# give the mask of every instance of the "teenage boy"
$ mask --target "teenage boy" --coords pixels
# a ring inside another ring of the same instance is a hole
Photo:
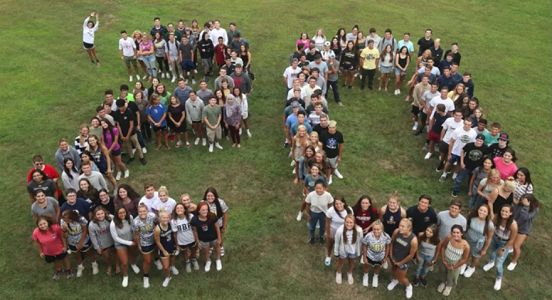
[[[455,86],[463,81],[463,77],[458,71],[458,67],[459,67],[458,63],[457,63],[453,61],[450,67],[451,72],[450,72],[454,85]]]
[[[112,112],[117,110],[117,108],[114,99],[114,94],[113,90],[109,89],[104,92],[104,101],[103,103],[105,108],[106,105],[110,107],[104,112],[107,114],[113,113]]]
[[[445,168],[445,163],[449,157],[449,143],[453,133],[456,129],[461,127],[463,123],[462,118],[463,115],[461,110],[455,110],[453,116],[453,118],[449,118],[443,123],[441,133],[440,140],[441,140],[439,149],[440,153],[440,162],[436,170],[437,172],[441,172]]]
[[[376,71],[378,67],[379,59],[380,55],[378,50],[374,48],[374,43],[373,39],[368,41],[368,46],[361,52],[360,57],[360,61],[359,65],[362,69],[361,90],[363,90],[365,85],[366,78],[368,77],[368,87],[371,91],[373,88],[373,81]]]
[[[439,64],[439,68],[442,74],[443,72],[444,74],[444,68],[446,67],[450,68],[452,64],[453,60],[453,54],[451,53],[447,53],[449,54],[445,56],[445,59],[441,60],[441,62]]]
[[[495,122],[491,124],[491,131],[487,133],[484,134],[485,136],[486,145],[490,147],[493,144],[498,143],[499,134],[501,127],[500,123],[496,122]]]
[[[311,124],[310,126],[308,122],[305,122],[306,118],[306,114],[303,112],[299,111],[297,114],[297,121],[293,123],[290,127],[290,139],[292,139],[298,132],[298,127],[301,125],[305,126],[307,132],[309,135],[312,131],[312,129]]]
[[[295,97],[295,89],[299,89],[300,93],[299,97],[296,97],[302,99],[303,101],[306,95],[306,94],[301,87],[299,78],[294,78],[293,81],[293,88],[288,91],[286,100],[290,100],[290,99]]]
[[[242,65],[243,67],[243,60],[239,57],[238,56],[238,50],[236,49],[232,49],[230,53],[231,59],[231,64],[235,66],[238,64]]]
[[[320,117],[320,122],[318,125],[314,126],[313,131],[315,131],[317,132],[319,137],[323,135],[324,133],[328,131],[329,121],[329,119],[327,115],[323,113]]]
[[[411,219],[412,223],[412,233],[417,235],[421,232],[425,231],[429,225],[437,223],[437,216],[435,210],[431,207],[431,203],[432,199],[429,195],[421,195],[418,200],[418,204],[410,207],[406,210],[407,218]]]
[[[170,37],[171,34],[175,36],[176,41],[180,41],[182,37],[182,33],[181,32],[176,30],[173,23],[171,22],[167,24],[167,33],[163,36],[166,42],[167,41],[168,41]]]
[[[462,226],[463,230],[466,230],[466,218],[462,215],[460,213],[462,206],[462,202],[454,198],[450,203],[449,210],[442,211],[437,214],[437,224],[439,227],[439,237],[441,238],[441,242],[445,240],[446,236],[450,234],[452,226],[457,225]],[[441,267],[445,268],[444,267],[441,262]],[[445,275],[443,278],[447,276]]]
[[[230,41],[235,37],[236,33],[238,33],[242,33],[236,28],[236,23],[234,22],[230,22],[229,25],[229,30],[227,30],[228,41]],[[241,36],[241,34],[240,34],[240,38]]]
[[[369,30],[369,34],[367,38],[368,39],[370,39],[374,41],[374,48],[378,49],[380,52],[381,54],[380,46],[382,38],[376,33],[376,29],[374,28],[370,28]]]
[[[427,59],[427,63],[426,66],[424,66],[418,69],[418,73],[422,75],[425,71],[425,67],[427,66],[430,68],[431,72],[431,74],[435,75],[437,79],[441,74],[439,68],[435,67],[434,64],[434,59],[430,57]]]
[[[287,100],[286,101],[286,107],[287,107],[294,101],[298,101],[302,108],[306,107],[305,106],[305,103],[301,97],[302,93],[304,93],[301,88],[297,87],[295,87],[289,91],[293,93],[292,94],[291,97]]]
[[[316,80],[316,85],[321,87],[322,89],[322,94],[326,95],[327,91],[326,79],[321,76],[320,75],[320,69],[319,71],[318,67],[315,67],[311,69],[311,76],[308,78],[310,78],[314,77]]]
[[[214,27],[209,33],[211,38],[213,42],[215,45],[219,38],[223,38],[223,44],[227,46],[229,41],[227,31],[223,28],[220,27],[220,21],[215,19],[214,23]]]
[[[142,136],[141,131],[140,125],[142,121],[141,119],[140,110],[138,106],[134,101],[133,95],[128,93],[129,88],[127,84],[123,84],[120,88],[121,93],[119,99],[125,100],[125,105],[135,116],[135,120],[134,129],[137,135],[138,141],[142,149],[142,151],[145,155],[147,153],[146,144]],[[117,112],[114,112],[114,116],[115,114]]]
[[[445,181],[447,176],[447,171],[451,168],[453,168],[452,165],[456,165],[454,172],[451,179],[455,180],[461,167],[462,166],[457,164],[459,159],[461,158],[462,152],[463,147],[468,143],[472,143],[477,135],[475,131],[472,127],[472,118],[468,118],[463,121],[463,126],[455,129],[450,138],[447,156],[447,161],[440,179],[438,180],[441,182]]]
[[[221,119],[221,109],[219,105],[217,105],[217,100],[214,96],[209,99],[209,105],[204,108],[202,112],[203,121],[206,126],[207,137],[210,143],[209,148],[209,152],[213,152],[213,145],[217,148],[222,150],[224,148],[218,143],[221,138],[221,129],[220,125]]]
[[[180,78],[178,81],[178,85],[175,89],[173,93],[178,99],[180,103],[184,103],[189,99],[190,95],[190,93],[193,89],[190,87],[186,85],[186,81],[184,79]]]
[[[465,92],[470,96],[468,97],[473,98],[474,92],[474,86],[473,82],[471,78],[471,73],[469,72],[464,72],[463,74],[463,78],[462,83],[463,83],[465,87]]]
[[[187,122],[191,125],[196,136],[195,145],[199,145],[200,138],[202,138],[202,145],[205,146],[206,144],[205,131],[203,125],[203,110],[205,106],[203,101],[197,97],[196,93],[192,90],[189,94],[189,99],[187,99],[185,103],[186,117]]]
[[[314,68],[318,68],[320,74],[327,82],[326,72],[328,71],[328,67],[326,63],[322,61],[322,57],[320,53],[316,53],[314,57],[314,61],[311,61],[309,65],[309,66],[311,70]]]
[[[431,100],[430,105],[430,121],[433,117],[434,113],[434,108],[439,104],[444,104],[446,109],[446,112],[452,115],[455,109],[454,103],[448,96],[449,89],[445,87],[443,87],[440,92],[440,93],[439,97],[436,97]]]
[[[173,75],[171,82],[174,83],[178,77],[182,78],[182,68],[179,62],[180,58],[180,49],[179,51],[180,44],[179,40],[175,38],[175,34],[169,32],[169,37],[167,42],[165,45],[165,50],[167,54],[168,58],[168,62]]]
[[[441,142],[441,138],[442,124],[449,118],[451,118],[449,114],[445,111],[446,109],[444,104],[437,104],[434,115],[429,126],[430,130],[429,130],[427,139],[429,142],[428,148],[428,152],[424,158],[424,159],[428,160],[432,156],[435,144],[439,144]]]
[[[100,105],[96,108],[96,118],[97,116],[100,120],[104,119],[108,120],[108,121],[111,125],[115,126],[115,122],[112,116],[106,113],[106,110],[104,104]]]
[[[204,105],[205,106],[209,105],[208,104],[209,99],[213,96],[213,94],[212,90],[208,89],[207,88],[207,82],[203,79],[202,78],[199,82],[200,88],[196,93],[199,98],[203,101]]]
[[[315,104],[314,105],[314,111],[310,111],[309,115],[308,116],[308,120],[309,124],[313,127],[319,124],[320,122],[320,118],[323,113],[323,107],[322,103],[318,102]]]
[[[453,90],[455,86],[454,85],[454,79],[451,75],[449,67],[444,67],[442,71],[443,75],[444,76],[440,76],[437,80],[437,82],[439,86],[439,91],[443,88],[447,88],[447,90]]]
[[[230,90],[233,90],[235,83],[233,78],[227,75],[228,74],[227,69],[228,69],[227,66],[222,66],[219,70],[219,77],[216,78],[214,82],[214,88],[215,90],[221,88],[222,86],[222,79],[226,79]],[[207,101],[209,99],[208,97]]]
[[[129,77],[129,81],[132,82],[132,73],[130,65],[132,64],[134,68],[137,80],[140,80],[139,71],[136,60],[137,54],[136,45],[133,39],[128,38],[127,35],[126,30],[122,30],[120,33],[122,38],[119,41],[119,51],[121,56],[121,60],[123,60],[126,66]]]
[[[90,165],[86,164],[87,165],[82,165],[81,169],[83,173],[78,177],[79,182],[82,179],[87,179],[94,188],[98,191],[102,189],[104,189],[109,190],[106,182],[103,176],[100,172],[96,171],[92,171],[92,169]]]
[[[326,81],[328,86],[332,89],[335,102],[340,106],[342,106],[342,104],[339,96],[338,81],[339,66],[340,62],[336,59],[335,60],[335,55],[336,54],[333,53],[329,54],[329,59],[327,63],[328,67],[328,71],[326,73]],[[326,98],[328,97],[326,92]]]
[[[411,105],[412,106],[411,110],[415,122],[412,130],[417,131],[419,126],[418,121],[420,111],[424,111],[424,106],[422,97],[425,92],[431,90],[431,86],[429,83],[429,77],[426,73],[422,77],[421,82],[415,85],[413,92],[413,101]],[[422,124],[426,125],[425,124],[425,120],[422,120]]]
[[[122,143],[126,145],[129,152],[129,158],[126,164],[130,164],[134,159],[134,153],[132,150],[132,146],[134,146],[142,164],[142,165],[146,165],[146,161],[143,154],[141,147],[138,141],[137,136],[135,129],[135,116],[127,106],[124,100],[120,99],[116,101],[116,103],[119,110],[114,113],[114,118],[117,123],[117,127]]]
[[[66,191],[65,199],[66,197],[66,202],[60,206],[60,215],[66,210],[74,210],[78,211],[80,215],[84,217],[88,220],[90,220],[92,216],[92,213],[90,209],[90,204],[85,200],[81,198],[77,198],[77,191],[69,187]]]
[[[215,60],[217,65],[219,69],[225,64],[225,56],[227,55],[227,51],[228,47],[223,43],[223,37],[218,37],[218,42],[216,46],[215,47]]]
[[[310,83],[308,85],[303,88],[303,89],[305,92],[305,99],[304,99],[306,106],[310,105],[311,97],[315,90],[320,90],[321,92],[321,87],[317,85],[316,84],[316,78],[312,77],[309,77],[308,83]]]
[[[441,95],[438,91],[438,86],[436,82],[435,82],[430,85],[430,90],[424,92],[420,98],[420,102],[424,108],[421,111],[421,123],[422,127],[420,127],[415,135],[418,136],[423,132],[424,126],[429,134],[429,121],[428,116],[431,112],[431,100]],[[425,151],[429,145],[429,140],[426,140],[426,144],[424,145]]]
[[[293,79],[297,78],[297,73],[298,75],[301,71],[301,70],[298,66],[298,62],[299,62],[298,58],[293,58],[292,62],[290,66],[286,68],[283,74],[283,79],[288,91],[292,88],[293,88]],[[298,45],[302,45],[304,44],[300,44]]]
[[[168,32],[167,28],[163,25],[161,25],[160,19],[159,17],[155,17],[154,20],[154,25],[150,31],[150,33],[152,40],[155,39],[155,35],[158,31],[161,35],[161,37],[165,37],[166,33]]]
[[[493,144],[489,147],[490,158],[493,159],[496,157],[502,157],[509,143],[508,138],[509,138],[508,134],[504,133],[500,133],[498,138],[498,142]]]
[[[422,56],[423,52],[424,52],[434,46],[434,42],[432,38],[431,39],[432,31],[431,29],[426,29],[424,37],[422,37],[418,40],[417,44],[419,47],[418,53],[418,57]]]
[[[59,178],[59,174],[52,165],[45,164],[41,155],[35,155],[32,160],[33,168],[28,172],[27,179],[27,183],[31,182],[32,178],[32,172],[35,170],[39,170],[43,171],[46,176],[54,181],[56,188],[58,197],[58,201],[64,200],[62,198],[62,192],[57,183]],[[74,161],[74,163],[78,171],[80,167],[80,158],[78,161]],[[33,202],[36,200],[31,195],[31,201]],[[60,201],[60,206],[62,203]]]
[[[297,122],[297,115],[301,110],[304,114],[306,112],[305,111],[303,107],[298,103],[297,99],[292,98],[291,100],[291,104],[289,106],[284,109],[283,120],[284,128],[286,135],[286,139],[284,144],[284,148],[287,148],[289,145],[290,137],[290,130],[291,124],[292,126],[294,122]]]
[[[451,54],[453,58],[453,60],[459,67],[461,59],[461,55],[458,51],[458,43],[455,42],[451,44],[451,50],[447,50],[445,53],[445,57],[446,56],[449,54]]]
[[[414,46],[412,42],[410,40],[410,33],[406,32],[403,36],[403,40],[399,41],[397,44],[397,49],[399,49],[399,50],[404,46],[406,46],[409,52],[411,58],[414,52]]]
[[[474,142],[468,143],[463,147],[461,153],[460,158],[460,162],[461,170],[455,179],[451,194],[452,197],[457,197],[463,180],[465,178],[471,179],[472,172],[478,167],[481,166],[484,159],[484,156],[488,154],[488,148],[485,144],[484,146],[485,138],[483,134],[477,134]]]
[[[249,48],[249,44],[247,40],[243,38],[242,37],[240,32],[237,32],[233,34],[233,38],[231,43],[231,48],[234,49],[239,50],[241,46],[241,45],[245,45]]]
[[[486,128],[488,123],[488,122],[486,119],[482,118],[478,121],[477,125],[478,126],[473,129],[475,130],[477,134],[482,134],[484,135],[489,132]]]
[[[252,85],[251,80],[248,75],[244,72],[242,72],[242,65],[240,64],[236,64],[235,67],[235,71],[229,77],[233,79],[235,87],[239,87],[242,94],[244,94],[248,96],[250,95],[252,89]]]
[[[186,80],[186,84],[188,81],[188,71],[191,75],[192,79],[192,84],[195,84],[195,70],[194,57],[194,53],[193,44],[189,43],[188,39],[185,35],[182,39],[182,43],[178,46],[179,51],[179,55],[178,62],[180,63],[183,75]]]
[[[340,173],[337,168],[338,164],[341,162],[342,158],[344,140],[341,132],[337,131],[337,121],[330,121],[328,127],[328,131],[323,134],[320,139],[323,145],[323,149],[326,153],[328,160],[330,168],[328,169],[327,178],[329,177],[328,184],[332,184],[332,173],[336,175],[340,179],[344,178]]]
[[[380,53],[383,51],[386,45],[391,45],[392,51],[394,53],[398,50],[397,45],[396,39],[394,38],[392,34],[392,30],[388,28],[388,29],[385,30],[384,37],[381,41],[380,43],[380,47],[378,49]]]
[[[315,105],[318,103],[322,104],[322,112],[328,114],[327,101],[322,99],[321,98],[321,94],[318,92],[316,92],[311,95],[311,99],[310,103],[306,108],[306,114],[307,116],[311,114],[315,109]]]

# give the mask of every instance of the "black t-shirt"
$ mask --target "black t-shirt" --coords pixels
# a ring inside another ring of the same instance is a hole
[[[447,119],[451,117],[448,113],[443,116],[441,115],[437,112],[436,111],[434,115],[435,121],[432,128],[431,129],[434,133],[441,134],[442,129],[442,125],[446,120]]]
[[[412,223],[412,232],[417,235],[417,234],[426,230],[429,225],[437,223],[437,217],[435,212],[433,208],[429,206],[427,211],[423,213],[419,211],[417,205],[411,207],[407,209],[406,214],[407,214],[407,218],[411,219]]]
[[[315,59],[316,54],[318,54],[318,53],[316,50],[314,54],[311,54],[310,52],[306,54],[306,60],[310,62],[313,62]]]
[[[505,150],[508,146],[504,148],[500,148],[498,143],[493,143],[489,148],[488,153],[490,153],[490,158],[492,159],[496,157],[502,157]]]
[[[133,132],[133,128],[130,128],[130,122],[133,121],[135,126],[136,125],[135,114],[131,110],[127,108],[124,113],[122,113],[118,110],[113,113],[113,117],[115,121],[119,124],[120,127],[122,132],[120,134],[123,136],[127,136],[129,130]]]
[[[464,155],[464,162],[466,169],[473,170],[479,166],[480,166],[483,160],[485,155],[489,154],[489,149],[485,144],[480,147],[476,147],[474,142],[468,143],[463,147]]]
[[[419,48],[419,52],[420,56],[425,50],[430,49],[433,45],[434,47],[434,42],[432,38],[431,38],[428,40],[425,39],[425,36],[419,39],[417,44],[420,46]]]
[[[315,105],[311,104],[306,108],[306,116],[309,116],[311,112],[315,111],[314,106]],[[326,114],[328,114],[328,110],[327,108],[323,106],[322,112]]]
[[[320,136],[320,141],[321,141],[323,145],[323,149],[326,153],[327,158],[335,158],[339,156],[339,146],[344,143],[343,136],[341,132],[337,131],[333,135],[328,132],[326,132]]]
[[[328,131],[328,127],[323,127],[319,124],[318,124],[314,126],[313,131],[317,132],[319,137],[319,141],[321,137],[321,136]]]
[[[182,61],[187,61],[191,60],[191,58],[193,47],[190,43],[186,44],[180,44],[178,48],[178,49],[182,54]]]
[[[191,221],[190,224],[196,228],[198,236],[198,239],[203,242],[210,242],[216,240],[217,238],[216,227],[215,229],[216,221],[214,225],[210,220],[202,221],[200,220],[198,216],[194,216]]]

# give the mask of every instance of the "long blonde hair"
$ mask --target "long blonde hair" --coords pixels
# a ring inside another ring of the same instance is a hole
[[[89,126],[86,124],[82,124],[80,125],[79,136],[79,142],[80,146],[84,146],[84,143],[86,139],[90,136],[90,133],[89,133],[88,137],[85,138],[82,134],[82,129],[85,128],[90,132],[90,131]]]

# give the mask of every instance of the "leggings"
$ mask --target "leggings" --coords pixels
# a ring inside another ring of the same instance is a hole
[[[159,66],[159,71],[162,72],[167,72],[169,71],[169,67],[168,62],[165,58],[166,57],[156,57],[157,62]],[[165,68],[163,68],[163,63],[165,66]]]
[[[234,126],[229,125],[229,129],[230,133],[233,143],[240,143],[240,140],[239,129],[235,129],[237,128]]]
[[[150,123],[146,121],[147,122],[141,122],[140,127],[141,125],[141,133],[143,138],[147,140],[148,140],[152,139],[152,136],[150,128]]]

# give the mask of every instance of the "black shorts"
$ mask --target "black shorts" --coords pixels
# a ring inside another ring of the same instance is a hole
[[[374,266],[381,266],[382,264],[382,262],[380,261],[376,261],[372,260],[368,257],[367,256],[367,261],[369,265]]]
[[[199,121],[192,121],[192,124],[200,124],[203,122]]]
[[[76,246],[77,245],[68,245],[68,247],[73,253],[80,252],[86,253],[91,248],[91,244],[84,244],[82,248],[79,251]]]
[[[449,144],[443,141],[441,141],[439,146],[439,150],[441,153],[445,153],[448,154],[449,146]]]
[[[141,252],[144,254],[150,254],[157,248],[155,243],[151,245],[147,246],[141,246]]]
[[[182,251],[183,250],[187,248],[193,248],[197,246],[196,242],[192,242],[192,243],[185,245],[179,245],[179,247]]]
[[[417,116],[420,112],[420,110],[418,106],[414,105],[413,104],[411,110],[412,114]]]
[[[152,128],[154,132],[165,131],[167,128],[167,126],[156,127],[152,126]]]
[[[184,121],[178,128],[175,123],[171,122],[169,124],[170,129],[175,132],[179,133],[183,133],[187,131],[187,127],[186,124],[188,124]]]
[[[60,253],[62,254],[55,255],[53,256],[47,255],[46,254],[44,258],[47,263],[52,263],[56,261],[62,260],[66,257],[67,253],[65,252]]]
[[[120,151],[122,150],[118,149],[116,150],[112,150],[111,153],[113,156],[120,156],[122,152]]]
[[[110,249],[115,249],[115,247],[113,244],[112,246],[100,249],[102,252],[103,252]]]
[[[95,48],[94,44],[90,44],[83,41],[83,48],[89,50]]]
[[[346,63],[344,66],[343,64],[343,69],[346,71],[352,71],[356,70],[356,66],[355,66],[351,64],[347,65]]]

